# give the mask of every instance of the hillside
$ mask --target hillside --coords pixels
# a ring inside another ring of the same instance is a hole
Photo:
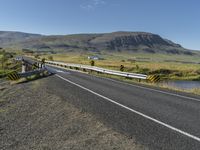
[[[25,41],[25,40],[37,38],[42,36],[38,34],[33,34],[20,32],[6,31],[0,31],[0,45],[1,47],[8,46],[11,44],[13,44],[17,42]]]
[[[118,32],[99,34],[85,34],[63,35],[57,35],[47,36],[35,34],[31,34],[18,32],[10,32],[2,31],[0,34],[0,47],[22,48],[26,48],[35,50],[40,51],[78,51],[82,50],[87,51],[103,51],[101,50],[110,51],[130,51],[134,52],[157,53],[181,54],[192,55],[196,53],[195,51],[185,50],[182,46],[171,41],[163,38],[158,35],[150,33],[142,32]]]
[[[113,32],[115,33],[111,33],[105,34],[94,39],[89,42],[94,45],[103,49],[111,50],[115,50],[119,51],[126,50],[135,51],[142,50],[146,52],[153,53],[164,50],[166,52],[171,52],[169,51],[170,49],[172,53],[178,53],[179,51],[184,49],[179,45],[172,42],[168,40],[165,40],[158,35],[150,33],[140,32]]]

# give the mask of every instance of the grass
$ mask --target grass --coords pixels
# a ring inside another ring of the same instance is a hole
[[[189,90],[190,93],[194,93],[195,94],[200,95],[200,88],[196,88]]]
[[[4,113],[8,110],[2,109],[0,109],[0,114],[3,113]]]
[[[200,64],[196,64],[200,62],[199,56],[174,55],[155,54],[135,53],[127,53],[129,52],[123,53],[116,52],[114,53],[103,52],[99,55],[105,59],[103,60],[95,60],[95,66],[116,70],[120,70],[120,65],[124,65],[125,66],[125,70],[123,71],[138,73],[147,74],[159,74],[164,78],[175,80],[200,80]],[[80,53],[68,52],[70,53],[55,54],[51,55],[55,61],[61,61],[69,63],[76,63],[90,65],[90,60],[87,59],[88,56],[95,55],[94,53]],[[49,55],[44,55],[40,58],[44,57],[47,59]],[[135,60],[135,62],[134,62],[130,60]]]

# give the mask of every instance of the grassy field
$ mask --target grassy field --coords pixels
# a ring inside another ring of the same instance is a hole
[[[164,78],[176,80],[200,80],[200,64],[197,64],[200,62],[200,58],[197,56],[175,55],[154,54],[134,53],[120,53],[118,52],[114,53],[102,52],[101,54],[97,54],[99,56],[104,59],[102,60],[95,60],[95,66],[97,66],[111,69],[118,70],[120,69],[120,65],[124,65],[125,66],[125,70],[123,71],[131,72],[147,74],[147,75],[152,74],[159,74]],[[55,54],[51,55],[55,61],[61,61],[69,63],[74,63],[85,64],[90,65],[90,60],[86,57],[91,56],[96,54],[93,53],[76,53],[72,52],[74,53],[69,53]],[[48,60],[49,55],[43,55],[40,57],[44,57]]]

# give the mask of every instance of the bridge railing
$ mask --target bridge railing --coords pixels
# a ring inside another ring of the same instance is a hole
[[[126,77],[131,78],[143,79],[147,79],[147,75],[141,74],[132,73],[119,71],[107,69],[102,68],[94,66],[85,65],[79,64],[66,63],[54,61],[45,61],[45,63],[53,65],[55,65],[63,67],[72,67],[84,69],[98,72],[103,73],[114,75]]]

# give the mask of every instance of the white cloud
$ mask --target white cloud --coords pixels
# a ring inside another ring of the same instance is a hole
[[[85,3],[86,4],[82,4],[79,6],[83,9],[88,10],[93,10],[99,6],[104,5],[107,3],[103,0],[86,0]]]
[[[96,5],[104,5],[105,3],[105,1],[101,0],[93,0],[93,4]]]

